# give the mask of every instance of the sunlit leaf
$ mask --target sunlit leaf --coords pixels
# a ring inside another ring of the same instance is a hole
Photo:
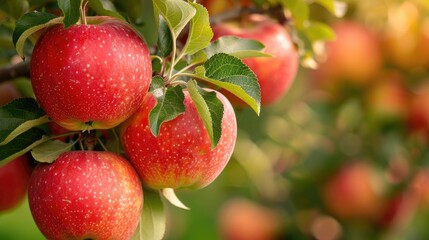
[[[200,88],[194,80],[188,82],[187,89],[191,97],[204,124],[207,131],[208,131],[211,142],[212,148],[215,148],[220,139],[222,131],[221,127],[224,108],[223,104],[217,97],[215,92],[211,91],[206,91]]]
[[[188,4],[187,2],[175,0],[153,0],[154,6],[159,13],[163,16],[169,27],[173,35],[173,40],[175,40],[180,33],[193,17],[196,12],[195,8]]]
[[[239,59],[233,56],[223,53],[216,54],[206,61],[204,65],[196,68],[196,79],[208,82],[226,90],[238,97],[246,103],[259,115],[260,109],[260,87],[256,75]]]
[[[191,19],[188,36],[187,41],[183,50],[183,54],[193,54],[204,48],[208,46],[213,36],[213,33],[210,26],[209,17],[207,10],[200,4],[196,3],[189,2],[189,4],[195,8],[196,12],[195,16]]]

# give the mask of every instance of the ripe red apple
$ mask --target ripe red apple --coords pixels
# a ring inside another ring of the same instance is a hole
[[[297,73],[298,67],[298,55],[293,43],[288,33],[284,27],[277,23],[261,15],[251,15],[245,23],[241,24],[229,22],[221,23],[213,26],[214,40],[222,36],[230,35],[245,38],[257,40],[261,42],[265,45],[265,52],[272,55],[272,57],[250,58],[244,59],[243,62],[257,75],[261,90],[261,104],[265,105],[273,103],[280,99],[290,87]]]
[[[32,169],[30,161],[28,155],[23,155],[10,162],[5,165],[0,167],[0,212],[3,211],[8,210],[16,206],[23,200],[26,195],[29,181]]]
[[[134,232],[139,221],[143,202],[143,194],[139,177],[129,162],[120,156],[110,152],[80,151],[64,152],[53,164],[41,163],[36,167],[30,180],[29,193],[29,199],[30,209],[37,226],[48,239],[130,239]]]
[[[139,106],[149,87],[152,72],[149,51],[144,41],[127,23],[107,17],[88,17],[88,24],[78,24],[65,29],[63,25],[59,25],[49,28],[39,39],[34,48],[31,60],[31,79],[35,94],[42,107],[53,120],[66,129],[73,130],[105,129],[114,127],[129,117]]]
[[[221,94],[217,92],[217,96],[224,105],[224,114],[222,120],[222,134],[217,146],[212,150],[209,136],[206,129],[188,92],[184,90],[185,98],[184,102],[185,112],[174,119],[162,124],[157,138],[150,132],[148,117],[156,102],[155,98],[151,93],[146,96],[138,112],[125,122],[122,129],[121,136],[124,148],[131,162],[146,185],[154,189],[173,188],[201,188],[209,184],[221,173],[231,156],[235,145],[237,130],[235,113],[229,101]]]
[[[369,83],[374,76],[376,75],[382,64],[382,56],[377,35],[366,26],[360,23],[351,21],[340,21],[332,24],[332,27],[336,34],[336,40],[326,43],[326,58],[321,60],[319,67],[316,71],[312,72],[317,85],[330,91],[338,91],[345,86],[361,87]]]
[[[379,183],[377,182],[376,173],[372,167],[368,164],[360,161],[346,164],[347,165],[341,167],[324,185],[322,190],[324,202],[326,207],[333,215],[342,219],[374,220],[379,214],[380,209],[382,205],[382,198],[380,194],[377,190]]]

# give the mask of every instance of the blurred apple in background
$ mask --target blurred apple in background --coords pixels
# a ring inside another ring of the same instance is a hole
[[[378,122],[385,123],[395,122],[402,123],[408,117],[409,104],[411,93],[404,85],[405,81],[399,72],[384,72],[386,73],[381,73],[376,82],[366,91],[364,96],[369,114],[372,119]]]
[[[355,162],[348,163],[340,168],[337,173],[332,175],[332,176],[323,187],[322,191],[324,203],[329,211],[336,217],[343,219],[358,219],[362,220],[375,219],[379,212],[381,207],[380,186],[381,183],[377,177],[377,173],[371,166],[371,165],[362,161],[353,161]]]
[[[336,34],[336,40],[327,43],[325,57],[321,62],[318,69],[312,73],[316,84],[327,90],[338,92],[343,86],[361,87],[367,85],[377,73],[382,64],[382,56],[378,40],[376,34],[370,30],[367,26],[358,22],[350,21],[341,21],[332,23],[332,27]]]
[[[271,57],[247,58],[242,61],[257,75],[261,90],[261,105],[268,105],[280,100],[290,87],[297,74],[299,61],[297,52],[286,28],[265,16],[254,14],[243,20],[239,23],[235,22],[230,22],[217,24],[212,27],[214,34],[213,41],[222,36],[234,36],[257,40],[261,42],[265,45],[265,52],[273,56]],[[230,98],[233,103],[240,104],[237,100]]]
[[[242,198],[233,198],[224,203],[219,211],[218,219],[218,223],[221,233],[222,239],[227,240],[272,240],[276,239],[279,229],[281,226],[281,217],[273,210],[263,206],[257,202]]]
[[[0,166],[0,212],[11,209],[15,207],[22,202],[27,193],[28,185],[30,177],[32,170],[30,159],[27,155],[23,155],[10,162],[3,166]]]

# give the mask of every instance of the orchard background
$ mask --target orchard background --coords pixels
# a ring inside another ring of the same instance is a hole
[[[164,202],[167,221],[165,239],[426,239],[429,235],[427,224],[429,217],[429,161],[428,157],[429,127],[429,4],[423,0],[392,1],[270,0],[237,1],[231,0],[198,1],[208,9],[212,26],[232,20],[246,24],[246,17],[255,13],[269,16],[287,29],[300,57],[298,73],[288,91],[272,103],[262,105],[259,116],[251,108],[240,105],[235,107],[237,119],[238,135],[233,155],[223,172],[211,185],[199,190],[178,189],[177,194],[190,212]],[[0,5],[0,100],[3,105],[12,97],[34,97],[29,79],[29,64],[22,63],[12,40],[12,35],[17,21],[23,14],[37,10],[62,15],[55,1],[39,0],[1,0]],[[101,0],[91,6],[88,15],[121,14],[142,34],[152,52],[157,44],[158,30],[153,22],[153,6],[151,0],[133,0],[113,1]],[[34,223],[26,198],[13,208],[0,213],[0,239],[45,239]],[[23,48],[25,56],[31,57],[33,44],[28,40]],[[177,47],[182,47],[186,37],[179,36]],[[260,67],[268,71],[275,67],[272,63]],[[278,69],[270,73],[275,76]]]

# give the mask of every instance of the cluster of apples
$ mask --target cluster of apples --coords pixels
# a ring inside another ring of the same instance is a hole
[[[29,184],[28,193],[31,212],[38,227],[48,239],[130,239],[139,223],[144,198],[142,185],[153,189],[178,188],[201,188],[211,183],[221,172],[230,158],[234,147],[237,131],[235,115],[232,105],[221,93],[216,95],[224,105],[224,112],[222,120],[222,135],[216,147],[212,149],[209,136],[193,102],[185,89],[185,112],[178,117],[163,124],[156,138],[150,130],[148,116],[150,111],[155,105],[155,96],[148,91],[152,76],[151,58],[147,45],[139,35],[127,23],[108,17],[88,17],[88,24],[78,24],[65,28],[62,24],[48,28],[38,40],[34,48],[31,60],[31,81],[35,95],[41,106],[52,120],[67,131],[87,132],[118,127],[120,131],[120,140],[124,148],[126,157],[107,151],[98,151],[88,148],[63,153],[52,163],[39,163],[34,169]]]
[[[154,136],[150,129],[149,115],[156,103],[155,93],[149,92],[152,76],[152,64],[148,46],[136,31],[128,23],[109,17],[87,17],[85,24],[76,24],[66,28],[60,24],[49,27],[38,38],[31,57],[31,82],[37,101],[52,121],[49,126],[53,133],[73,132],[79,137],[84,137],[86,133],[117,128],[124,155],[107,151],[94,151],[93,143],[78,150],[63,152],[53,163],[40,163],[33,169],[26,171],[26,178],[22,178],[24,186],[28,184],[28,195],[31,212],[38,227],[48,239],[130,239],[139,222],[144,200],[144,187],[157,190],[185,188],[198,189],[207,186],[222,172],[233,152],[237,134],[236,118],[233,107],[227,97],[237,106],[243,106],[243,102],[224,91],[214,92],[224,106],[221,136],[216,148],[212,148],[211,140],[197,109],[187,90],[183,88],[185,112],[174,119],[162,124],[158,136]],[[256,73],[261,89],[261,103],[265,105],[274,103],[281,99],[292,83],[298,68],[298,54],[285,27],[263,15],[249,15],[241,24],[230,22],[213,25],[214,40],[222,36],[230,35],[258,40],[266,46],[265,52],[273,56],[268,58],[250,58],[242,60]],[[31,162],[28,158],[22,157],[22,161],[15,160],[8,165]],[[17,198],[22,198],[26,191],[22,191]],[[1,203],[6,209],[13,206]],[[2,166],[0,173],[7,168]],[[65,141],[64,137],[58,139]]]

